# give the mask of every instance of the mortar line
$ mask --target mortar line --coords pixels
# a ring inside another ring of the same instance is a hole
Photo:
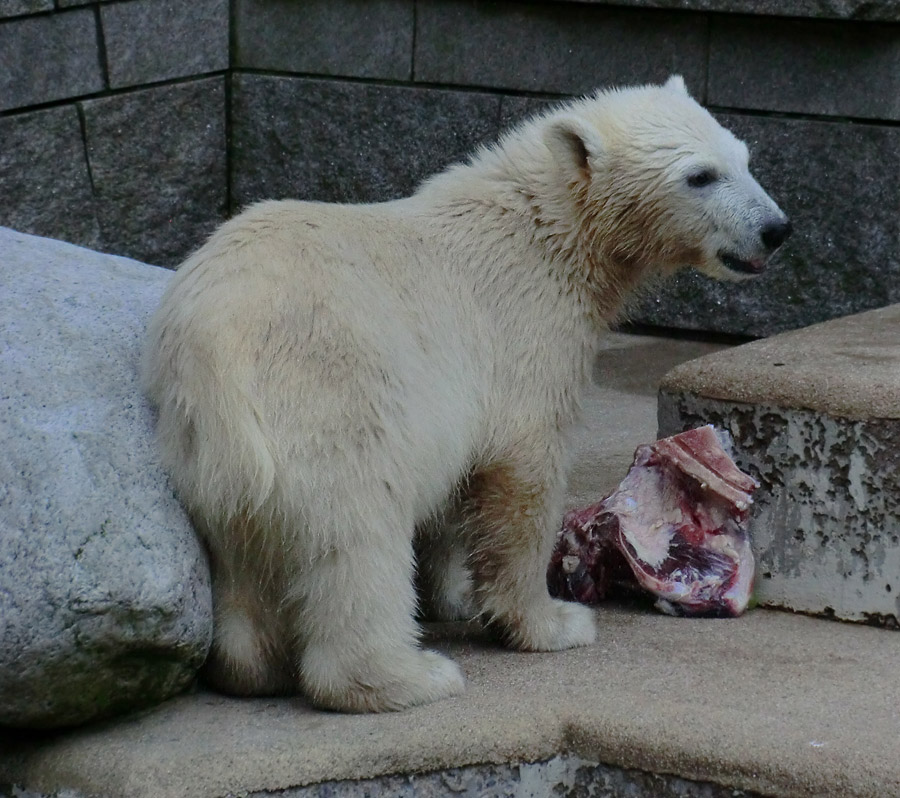
[[[99,91],[8,109],[0,111],[0,118],[12,117],[21,114],[33,113],[87,101],[117,97],[131,93],[193,82],[227,75],[229,70],[217,70],[217,71],[169,79],[146,84],[122,87],[114,89],[104,89]]]
[[[232,89],[235,73],[234,68],[236,57],[236,0],[229,0],[228,9],[228,66],[224,76],[225,80],[224,94],[225,108],[225,161],[226,171],[225,188],[226,218],[230,218],[235,212],[233,205],[234,200],[233,189],[233,117],[233,93]]]
[[[102,23],[100,6],[96,4],[93,8],[95,19],[98,53],[101,71],[106,88],[110,90],[111,86],[108,61],[108,56],[105,41],[105,36]]]
[[[705,14],[706,26],[704,64],[704,71],[703,104],[708,104],[710,85],[710,65],[711,49],[712,29],[714,22],[712,14]]]
[[[412,36],[410,60],[410,82],[415,83],[416,44],[417,40],[418,0],[413,0],[412,5]]]
[[[92,198],[96,199],[96,192],[89,150],[86,119],[81,102],[75,103],[81,135],[84,154],[86,167]]]
[[[52,16],[57,14],[61,11],[64,12],[72,10],[84,10],[74,6],[74,9],[60,8],[54,5],[54,8],[36,11],[0,18],[0,27],[8,25],[12,26],[19,22],[30,19]]]
[[[480,86],[460,84],[445,84],[433,82],[419,82],[413,83],[407,80],[378,77],[332,75],[318,73],[249,67],[236,67],[233,71],[251,75],[298,79],[342,83],[354,83],[384,87],[416,89],[424,88],[451,91],[462,93],[506,95],[512,96],[556,100],[573,99],[580,95],[554,92],[544,92],[503,88],[503,87]]]
[[[782,111],[766,109],[755,109],[711,104],[704,107],[712,113],[726,113],[758,118],[765,118],[826,123],[833,124],[850,124],[862,126],[892,128],[900,127],[900,120],[889,120],[860,117],[835,115],[823,115],[804,112]]]
[[[231,72],[264,77],[293,78],[305,80],[413,89],[428,89],[486,95],[493,95],[555,101],[565,101],[577,99],[580,95],[555,92],[545,92],[482,86],[428,82],[411,83],[407,81],[383,78],[337,76],[305,72],[296,72],[248,67],[239,67]],[[731,113],[749,116],[805,121],[816,121],[828,123],[843,123],[879,127],[900,127],[900,120],[892,120],[840,115],[824,115],[805,112],[783,111],[712,105],[705,105],[708,110],[715,113]]]
[[[221,76],[228,77],[237,74],[310,80],[414,89],[429,89],[505,97],[514,97],[552,101],[563,101],[574,99],[577,95],[554,92],[543,92],[513,89],[433,83],[415,83],[391,79],[335,76],[312,73],[292,72],[247,68],[230,67],[226,69],[167,79],[150,83],[107,89],[69,97],[0,110],[0,118],[6,118],[65,106],[85,101],[119,96],[134,92],[210,79]],[[900,128],[900,120],[894,120],[835,115],[822,115],[800,112],[755,109],[718,105],[705,105],[711,113],[724,113],[755,117],[840,124],[851,124],[870,127]]]

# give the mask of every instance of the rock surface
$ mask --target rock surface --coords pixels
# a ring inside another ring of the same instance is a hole
[[[165,270],[0,228],[0,460],[0,725],[47,727],[73,724],[162,700],[185,688],[204,659],[211,635],[211,597],[203,552],[155,459],[151,411],[138,390],[137,369],[143,329],[171,273]]]

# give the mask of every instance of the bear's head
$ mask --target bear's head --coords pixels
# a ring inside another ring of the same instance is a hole
[[[601,92],[549,115],[543,137],[577,210],[584,235],[598,251],[593,254],[637,278],[649,271],[668,273],[683,267],[693,267],[717,279],[739,279],[761,274],[770,255],[785,241],[791,231],[790,221],[749,172],[747,147],[690,97],[681,76],[674,76],[661,86],[648,86]]]

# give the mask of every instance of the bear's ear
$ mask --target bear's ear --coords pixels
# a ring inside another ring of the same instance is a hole
[[[602,153],[602,144],[598,132],[576,118],[572,117],[555,120],[546,130],[543,139],[545,144],[553,155],[557,163],[566,171],[591,172],[591,159],[597,159]]]
[[[683,77],[680,75],[672,75],[666,82],[663,87],[669,90],[679,92],[685,95],[690,96],[685,84]]]

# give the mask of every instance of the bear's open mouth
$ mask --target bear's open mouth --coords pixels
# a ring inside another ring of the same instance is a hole
[[[761,259],[744,260],[725,252],[720,252],[719,257],[723,264],[729,269],[737,273],[751,275],[759,275],[765,270],[766,264],[765,260]]]

